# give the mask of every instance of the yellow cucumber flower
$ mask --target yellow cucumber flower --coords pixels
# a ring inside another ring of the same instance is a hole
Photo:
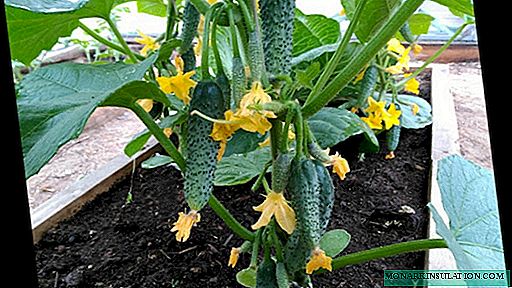
[[[153,100],[151,99],[140,99],[135,102],[139,105],[147,112],[151,111],[153,107]]]
[[[163,132],[167,137],[171,137],[170,136],[173,132],[172,128],[165,128],[164,127]]]
[[[334,153],[336,154],[330,156],[331,160],[330,166],[331,164],[333,167],[333,173],[335,173],[339,176],[340,180],[344,180],[346,176],[347,173],[350,172],[350,168],[347,160],[340,156],[338,152]]]
[[[253,208],[255,211],[262,212],[257,222],[250,227],[255,230],[267,225],[270,221],[273,215],[275,217],[277,222],[281,228],[289,234],[290,234],[294,231],[296,224],[296,219],[294,210],[290,207],[287,201],[284,197],[283,193],[271,192],[265,196],[266,198],[263,203],[258,206]]]
[[[393,52],[397,53],[398,55],[402,55],[405,51],[406,49],[397,38],[393,38],[389,40],[387,44],[387,50]]]
[[[195,73],[195,71],[191,71],[184,74],[182,71],[178,71],[178,74],[175,76],[167,77],[163,76],[156,79],[162,91],[167,94],[173,93],[181,100],[186,104],[190,103],[191,98],[189,95],[192,88],[196,86],[197,83],[194,80],[190,79]]]
[[[346,14],[346,10],[343,8],[342,8],[339,13],[339,16],[345,16]]]
[[[171,232],[177,231],[176,236],[176,241],[183,242],[187,241],[190,236],[190,233],[193,226],[200,221],[200,214],[196,210],[192,210],[186,214],[183,212],[179,212],[179,216],[177,221],[173,225]]]
[[[268,103],[272,101],[271,97],[264,91],[260,82],[256,81],[252,84],[251,90],[243,96],[240,102],[240,108],[235,112],[234,119],[241,122],[239,127],[249,132],[257,132],[262,135],[269,131],[272,126],[267,118],[274,118],[278,117],[271,111],[257,111],[251,108],[254,105]]]
[[[385,159],[390,160],[390,159],[394,159],[395,157],[395,155],[393,151],[390,151],[389,153],[385,155]]]
[[[179,71],[183,72],[184,70],[184,62],[181,56],[180,55],[176,55],[174,59],[174,63],[176,68],[179,73]]]
[[[384,121],[385,125],[385,129],[388,130],[394,125],[400,125],[400,121],[399,118],[401,114],[401,111],[396,109],[395,103],[391,103],[389,108],[387,112],[389,112],[383,116],[382,120]]]
[[[355,84],[362,80],[364,77],[366,70],[367,69],[362,69],[364,70],[360,72],[355,78],[353,82],[353,84]]]
[[[228,266],[230,266],[233,268],[235,268],[236,265],[240,254],[241,249],[239,248],[232,248],[230,252],[229,260],[228,262]]]
[[[412,78],[406,82],[404,88],[404,90],[415,94],[418,95],[419,93],[419,88],[420,84],[419,81],[414,78]],[[405,78],[409,77],[412,73],[405,73],[404,75],[404,79]]]
[[[220,141],[220,145],[219,150],[217,156],[217,160],[220,161],[224,155],[227,144],[228,139],[232,136],[234,132],[240,128],[239,124],[215,123],[214,123],[212,131],[210,135],[214,141]],[[226,121],[231,121],[236,120],[233,111],[227,110],[224,115]]]
[[[385,112],[385,105],[386,105],[385,101],[377,101],[372,97],[368,97],[368,101],[367,99],[369,105],[368,108],[365,109],[365,112],[370,113],[380,113]]]
[[[381,113],[378,114],[372,113],[367,116],[369,117],[361,117],[361,120],[367,124],[371,129],[375,129],[378,130],[382,129],[382,118]]]
[[[412,50],[414,55],[417,56],[423,51],[423,47],[420,45],[415,43],[413,44],[412,45]]]
[[[386,72],[393,74],[399,74],[403,72],[405,70],[409,70],[409,66],[410,58],[409,54],[411,50],[412,47],[408,47],[401,55],[396,64],[385,69]]]
[[[412,105],[412,109],[413,115],[417,115],[417,114],[419,111],[419,106],[417,104],[413,103]]]
[[[324,251],[317,247],[312,253],[312,255],[306,266],[306,272],[307,274],[311,274],[316,270],[320,268],[323,268],[329,271],[332,271],[332,258],[328,256],[326,256]]]
[[[144,45],[140,52],[142,56],[146,56],[149,50],[153,51],[156,50],[160,48],[160,44],[155,41],[155,39],[145,34],[138,30],[138,34],[142,37],[140,38],[135,38],[134,41],[140,44]]]

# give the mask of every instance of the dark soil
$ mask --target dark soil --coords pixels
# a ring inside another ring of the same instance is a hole
[[[224,287],[241,287],[235,280],[236,272],[248,266],[250,256],[242,255],[235,270],[227,266],[230,249],[242,243],[208,207],[201,211],[201,221],[192,231],[190,239],[184,243],[176,242],[174,234],[170,232],[170,226],[177,218],[177,214],[185,209],[180,173],[170,166],[153,170],[136,169],[132,185],[133,202],[126,205],[126,197],[131,185],[130,179],[126,179],[87,205],[74,216],[48,232],[44,238],[35,246],[40,287],[111,287],[115,288],[144,287],[183,287],[187,288]],[[354,149],[357,138],[347,141],[335,149],[350,162],[351,171],[343,182],[335,175],[336,202],[330,227],[346,229],[352,236],[350,244],[342,255],[384,245],[426,237],[428,216],[426,208],[430,166],[431,126],[418,130],[402,130],[401,141],[394,160],[384,160],[385,152],[367,154],[364,161],[359,161]],[[314,277],[315,287],[382,287],[383,269],[424,269],[424,253],[410,253],[352,266],[330,273]],[[260,214],[250,209],[262,201],[260,193],[251,193],[249,184],[230,188],[216,188],[214,193],[224,204],[244,225],[248,226],[255,222]],[[399,211],[405,205],[413,209],[415,213],[409,214]],[[430,91],[423,90],[421,95],[430,95]],[[422,87],[429,87],[424,78]]]

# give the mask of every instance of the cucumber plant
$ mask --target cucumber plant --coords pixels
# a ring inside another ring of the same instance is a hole
[[[181,242],[193,237],[193,227],[199,225],[203,208],[208,204],[233,232],[246,241],[242,246],[232,248],[228,264],[235,269],[238,258],[245,253],[251,255],[251,265],[238,273],[237,280],[245,287],[312,287],[311,275],[386,256],[422,250],[448,247],[443,239],[430,239],[401,243],[335,258],[348,245],[349,233],[341,229],[328,230],[335,198],[332,174],[343,180],[350,171],[349,162],[338,153],[329,153],[329,148],[356,134],[364,134],[369,151],[378,151],[377,134],[386,133],[388,158],[392,159],[399,144],[400,130],[428,125],[429,105],[418,97],[398,94],[404,90],[418,95],[420,83],[415,79],[472,21],[471,15],[465,16],[466,22],[444,46],[420,68],[413,70],[409,67],[410,54],[421,50],[410,18],[425,0],[394,1],[391,11],[386,0],[342,0],[350,24],[341,35],[337,21],[326,17],[305,15],[295,8],[295,0],[232,0],[219,1],[187,0],[179,8],[174,0],[167,0],[167,32],[155,38],[145,35],[143,53],[131,50],[111,17],[111,11],[120,1],[85,0],[63,11],[59,1],[42,6],[24,1],[7,0],[7,16],[13,57],[28,65],[43,49],[49,49],[60,36],[65,36],[78,27],[103,44],[125,55],[123,62],[100,65],[60,64],[39,68],[22,79],[17,92],[26,175],[34,175],[56,152],[59,146],[79,135],[88,117],[98,106],[117,106],[132,110],[147,127],[147,131],[137,136],[124,150],[130,156],[142,148],[150,136],[154,135],[168,155],[165,163],[174,162],[184,178],[185,212],[180,212],[171,230]],[[253,208],[261,217],[249,228],[244,227],[219,201],[212,192],[214,185],[233,185],[247,182],[256,177],[252,190],[264,189],[265,195],[262,204]],[[107,22],[116,40],[107,40],[78,20],[91,17],[100,18]],[[69,25],[55,26],[55,33],[44,33],[36,23],[54,24],[67,20]],[[24,46],[25,37],[41,38],[37,45]],[[374,8],[387,7],[378,21],[372,15]],[[468,13],[468,9],[457,5],[448,7],[459,13]],[[254,169],[237,166],[252,161]],[[267,182],[266,174],[271,167],[271,182]],[[407,49],[396,37],[406,40]],[[414,117],[423,118],[422,124],[418,124]]]

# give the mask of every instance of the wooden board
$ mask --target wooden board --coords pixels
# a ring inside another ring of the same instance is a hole
[[[138,165],[149,157],[162,150],[161,146],[152,138],[143,150],[130,158],[124,155],[120,155],[109,162],[96,171],[89,174],[66,189],[56,193],[53,197],[36,208],[31,215],[33,239],[34,243],[38,242],[46,231],[57,225],[61,221],[70,217],[80,210],[82,206],[104,192],[108,191],[114,184],[123,179],[131,173],[134,164]]]

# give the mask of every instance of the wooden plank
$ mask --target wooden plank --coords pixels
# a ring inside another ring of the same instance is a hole
[[[449,90],[449,69],[448,65],[442,64],[432,64],[431,93],[433,120],[432,129],[432,148],[431,183],[429,196],[429,200],[438,211],[445,223],[448,223],[448,217],[443,208],[440,191],[437,180],[437,165],[439,160],[449,155],[456,154],[460,154],[459,135],[454,103],[453,97]],[[435,249],[427,251],[427,270],[457,270],[456,263],[452,253],[447,249]],[[436,232],[436,226],[431,214],[429,212],[429,238],[441,238]]]
[[[123,154],[115,158],[96,171],[89,174],[66,189],[56,193],[54,196],[35,209],[31,216],[32,220],[32,231],[35,244],[41,239],[45,232],[55,226],[61,221],[70,217],[80,210],[83,205],[92,200],[99,195],[107,191],[116,183],[124,178],[131,173],[134,160],[136,166],[157,152],[163,151],[161,147],[152,137],[151,139],[143,150],[130,158]]]
[[[469,62],[479,61],[479,50],[477,45],[464,44],[456,44],[452,43],[449,48],[442,53],[434,62],[439,63]],[[438,51],[444,43],[431,42],[429,43],[420,43],[424,50],[415,58],[420,61],[424,61]]]

